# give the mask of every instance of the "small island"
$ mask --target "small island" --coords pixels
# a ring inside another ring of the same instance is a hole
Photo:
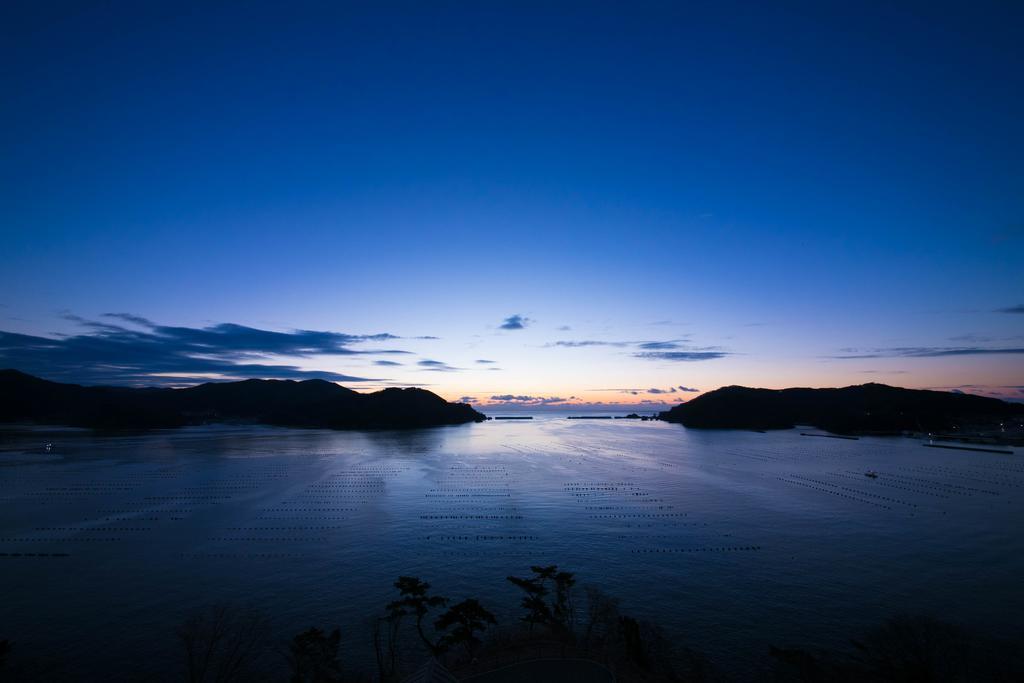
[[[900,388],[876,383],[828,389],[792,388],[777,390],[730,386],[715,390],[661,413],[660,419],[689,427],[728,429],[787,429],[799,425],[810,425],[836,434],[967,433],[997,435],[1007,424],[1024,419],[1024,405],[969,394]]]
[[[251,380],[203,384],[187,388],[133,388],[102,386],[85,386],[52,382],[14,370],[0,370],[0,422],[54,424],[102,429],[165,428],[221,422],[236,422],[295,427],[313,427],[339,429],[408,428],[458,424],[483,421],[486,417],[465,403],[451,403],[429,391],[417,388],[391,388],[364,394],[325,380]]]

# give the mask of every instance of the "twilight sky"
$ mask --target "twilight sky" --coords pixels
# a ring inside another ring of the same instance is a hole
[[[0,132],[0,363],[52,379],[87,383],[184,384],[209,378],[321,376],[364,390],[393,385],[423,385],[448,398],[533,407],[582,402],[676,402],[723,385],[838,386],[869,381],[1024,397],[1024,3],[772,3],[571,3],[216,3],[11,3],[0,9],[3,105]]]

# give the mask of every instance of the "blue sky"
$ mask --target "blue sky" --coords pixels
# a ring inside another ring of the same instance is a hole
[[[186,382],[205,377],[328,375],[360,388],[421,383],[450,398],[506,396],[575,401],[659,400],[671,388],[712,389],[725,384],[832,386],[872,380],[1020,397],[1024,374],[1024,259],[1024,35],[1024,9],[1018,3],[907,4],[721,3],[231,4],[8,3],[0,22],[4,96],[0,180],[0,362],[78,381]],[[264,347],[235,343],[244,328],[305,338],[295,330],[338,334],[336,347],[302,347],[257,335]],[[159,375],[116,367],[110,348],[162,369]],[[218,335],[215,363],[184,341]],[[363,336],[392,334],[384,346]],[[104,316],[126,312],[151,322]]]

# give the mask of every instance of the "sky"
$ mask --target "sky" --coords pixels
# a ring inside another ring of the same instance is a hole
[[[590,404],[671,404],[722,386],[842,386],[872,381],[1024,399],[1024,5],[1020,3],[259,3],[105,3],[7,2],[0,11],[0,363],[51,379],[95,384],[170,385],[250,377],[329,378],[364,392],[390,386],[424,386],[451,400],[534,409]]]

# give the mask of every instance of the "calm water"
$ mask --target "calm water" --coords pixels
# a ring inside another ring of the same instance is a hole
[[[654,620],[731,671],[750,671],[770,644],[834,646],[896,612],[927,613],[974,628],[1021,635],[1024,606],[1024,457],[926,448],[912,439],[868,438],[855,441],[800,436],[799,432],[700,432],[665,423],[544,418],[526,422],[496,422],[411,432],[341,432],[244,427],[212,427],[103,438],[84,431],[0,431],[0,554],[0,638],[13,638],[19,655],[58,655],[61,666],[83,676],[113,666],[124,672],[171,671],[179,662],[173,628],[195,607],[226,600],[252,604],[271,616],[282,637],[314,625],[343,627],[347,662],[370,660],[365,620],[382,612],[398,574],[418,575],[452,598],[476,596],[508,622],[515,619],[518,594],[503,578],[535,564],[558,564],[622,600],[623,612]]]

